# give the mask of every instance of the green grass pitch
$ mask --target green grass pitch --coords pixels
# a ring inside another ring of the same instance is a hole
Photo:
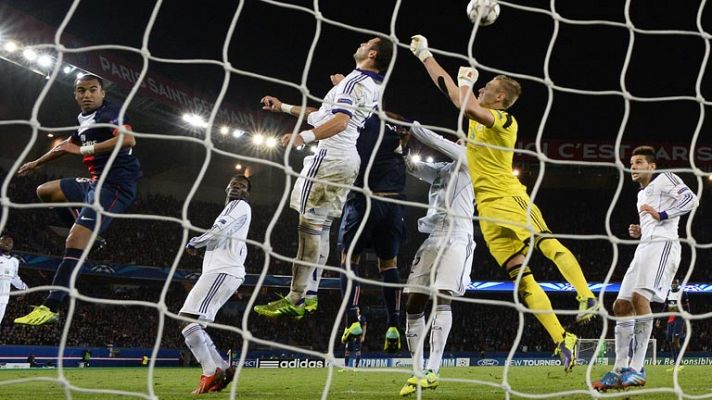
[[[327,369],[243,369],[238,382],[237,399],[319,399],[327,376]],[[339,372],[335,368],[328,399],[398,399],[400,389],[408,377],[407,373],[390,370],[364,370]],[[423,391],[423,399],[504,399],[504,392],[501,388],[458,381],[443,381],[442,379],[475,379],[496,384],[502,381],[504,367],[472,367],[468,368],[446,368],[441,371],[441,382],[439,389]],[[586,390],[586,368],[578,366],[567,376],[561,367],[510,367],[508,380],[514,391],[537,394],[575,390]],[[106,389],[147,393],[147,368],[68,368],[64,373],[71,385],[88,389]],[[0,399],[7,400],[44,399],[66,399],[64,389],[56,382],[41,380],[17,383],[11,381],[32,378],[57,378],[57,371],[52,369],[12,370],[0,370]],[[197,384],[201,370],[195,368],[156,368],[154,376],[154,391],[159,399],[165,400],[197,398],[189,393]],[[711,366],[686,366],[679,374],[679,383],[686,394],[712,396]],[[673,388],[673,373],[667,371],[665,366],[648,366],[647,370],[648,382],[646,388]],[[612,391],[608,394],[619,394],[615,398],[654,399],[673,399],[678,397],[671,392],[641,394],[636,388],[624,392]],[[85,393],[71,391],[72,399],[100,400],[141,398],[112,394]],[[228,389],[221,393],[204,394],[198,397],[206,399],[229,399]],[[592,370],[594,380],[607,371],[609,367],[597,366]],[[589,394],[575,394],[570,396],[558,396],[550,398],[591,399]],[[417,398],[415,394],[408,398]]]

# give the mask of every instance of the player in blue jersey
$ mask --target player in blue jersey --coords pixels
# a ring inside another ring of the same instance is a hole
[[[673,362],[677,359],[678,354],[681,348],[681,340],[684,336],[685,321],[683,317],[678,315],[671,315],[667,318],[666,341],[669,344]],[[689,297],[682,287],[678,278],[675,278],[672,283],[665,302],[662,312],[680,312],[685,311],[690,312],[690,308]],[[660,320],[656,320],[656,326],[660,327]],[[667,372],[674,371],[671,367]],[[684,368],[681,364],[679,368]]]
[[[354,246],[350,264],[354,273],[358,274],[361,253],[368,248],[373,248],[377,256],[379,269],[384,283],[393,285],[401,283],[397,266],[397,255],[405,235],[405,206],[388,201],[382,201],[378,198],[390,200],[406,200],[404,192],[406,176],[406,170],[403,149],[409,137],[408,129],[388,123],[385,124],[383,136],[380,146],[376,149],[376,144],[380,134],[381,121],[376,113],[367,119],[358,139],[357,148],[361,161],[360,172],[353,186],[360,188],[364,187],[365,172],[375,148],[373,164],[368,177],[368,186],[372,193],[371,210],[366,216],[366,197],[362,192],[351,191],[344,207],[339,233],[339,244],[342,268],[346,269],[347,255],[350,246]],[[388,353],[397,353],[401,347],[399,330],[401,287],[383,286],[383,295],[387,313],[387,329],[384,350]],[[359,288],[358,282],[354,282],[349,296],[346,325],[342,338],[343,343],[348,342],[352,337],[361,335],[362,329],[357,313],[358,308]],[[356,233],[365,217],[368,218],[357,242],[353,243]],[[347,278],[342,273],[341,280],[342,294],[346,297]],[[402,120],[403,118],[394,114],[388,114],[392,118]]]
[[[89,171],[90,178],[65,178],[44,183],[37,188],[38,197],[44,202],[58,203],[65,202],[82,202],[92,205],[97,198],[104,211],[115,213],[124,213],[135,199],[137,182],[142,176],[140,164],[132,152],[135,141],[125,116],[120,120],[119,107],[105,100],[105,93],[102,79],[96,75],[86,74],[78,77],[74,86],[74,97],[82,112],[78,116],[79,129],[71,136],[36,160],[23,164],[18,171],[18,175],[24,175],[44,164],[69,154],[81,156]],[[58,216],[71,228],[65,243],[65,254],[55,274],[52,285],[68,288],[71,275],[84,251],[89,244],[96,223],[101,222],[96,235],[102,235],[113,219],[103,213],[100,217],[91,207],[85,206],[78,210],[67,208],[57,208]],[[68,293],[62,290],[50,291],[43,305],[37,307],[28,315],[15,319],[16,324],[41,325],[57,321],[59,308]],[[118,141],[121,148],[108,171],[104,172],[108,165],[108,160]],[[97,183],[103,172],[107,176],[100,190],[97,190]],[[124,134],[120,136],[119,123]]]

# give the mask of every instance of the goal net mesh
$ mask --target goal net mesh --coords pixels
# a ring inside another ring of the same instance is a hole
[[[150,130],[134,126],[139,150],[142,141],[198,147],[205,157],[183,182],[185,189],[176,214],[154,213],[111,214],[95,203],[90,205],[117,223],[156,223],[180,229],[168,251],[170,268],[157,300],[112,299],[77,290],[79,268],[72,277],[67,314],[57,332],[60,349],[55,381],[64,387],[67,399],[76,393],[115,394],[150,399],[156,399],[155,362],[167,334],[167,326],[177,327],[178,309],[168,306],[173,276],[179,273],[186,241],[207,227],[194,225],[191,208],[200,203],[201,185],[216,172],[213,162],[218,159],[254,166],[256,193],[262,185],[276,192],[263,196],[257,209],[269,217],[267,223],[251,230],[248,243],[260,262],[247,265],[248,272],[258,275],[240,316],[231,323],[211,323],[209,328],[242,338],[235,384],[230,386],[230,399],[238,396],[243,362],[253,348],[265,346],[324,360],[329,367],[325,380],[318,382],[323,399],[330,396],[346,302],[327,305],[329,326],[313,327],[309,334],[325,338],[324,347],[295,345],[289,339],[271,339],[252,328],[257,315],[249,311],[281,288],[266,290],[275,264],[290,265],[297,250],[283,241],[295,241],[283,227],[287,219],[296,238],[295,216],[289,217],[289,194],[299,171],[296,161],[309,151],[288,149],[277,156],[252,153],[227,145],[220,125],[227,113],[224,108],[237,93],[246,93],[242,103],[256,103],[259,98],[243,84],[257,81],[261,94],[282,93],[286,102],[305,106],[321,102],[329,86],[313,85],[315,65],[353,67],[331,62],[331,58],[348,59],[359,42],[379,34],[390,38],[397,46],[383,83],[384,96],[408,115],[450,137],[463,136],[463,115],[452,110],[427,79],[427,74],[408,50],[411,35],[422,34],[430,38],[433,54],[453,73],[459,65],[473,65],[481,71],[479,86],[494,75],[505,74],[521,81],[525,93],[512,110],[522,126],[514,160],[532,198],[548,215],[558,213],[557,220],[569,219],[570,232],[553,227],[554,236],[571,245],[578,255],[588,255],[584,270],[590,282],[601,282],[600,300],[604,300],[607,284],[620,280],[637,241],[627,238],[627,223],[638,221],[632,208],[620,209],[636,195],[628,188],[630,146],[651,143],[667,150],[671,141],[684,147],[684,153],[666,153],[672,171],[682,176],[704,205],[709,166],[703,133],[709,131],[710,41],[709,7],[705,0],[644,10],[646,3],[629,0],[600,8],[598,2],[498,2],[503,7],[498,21],[489,27],[472,26],[465,15],[465,2],[433,4],[400,1],[374,2],[370,8],[339,2],[338,7],[315,1],[240,1],[215,30],[223,33],[220,45],[202,53],[200,44],[191,46],[190,57],[175,56],[160,24],[162,14],[175,15],[175,5],[160,0],[142,11],[141,35],[119,44],[107,41],[78,46],[66,37],[68,28],[87,18],[87,1],[72,1],[49,42],[29,41],[25,48],[52,55],[50,68],[30,67],[47,76],[29,112],[21,118],[0,116],[0,129],[24,128],[30,135],[14,156],[2,181],[0,231],[10,228],[11,213],[40,213],[52,205],[15,201],[13,181],[20,166],[33,158],[33,149],[48,131],[69,134],[78,126],[53,126],[43,122],[42,108],[54,101],[54,90],[61,87],[66,65],[81,66],[82,57],[118,52],[133,60],[134,70],[114,72],[109,56],[102,59],[103,71],[87,71],[111,79],[133,82],[126,89],[121,116],[134,107],[164,118],[178,115],[152,106],[144,91],[160,87],[151,74],[154,65],[200,70],[187,73],[194,79],[216,80],[212,101],[198,103],[203,115],[187,133],[175,128]],[[64,354],[80,302],[155,309],[155,336],[144,392],[88,388],[66,378]],[[462,349],[473,352],[505,342],[508,352],[502,376],[488,381],[440,378],[453,386],[465,383],[495,388],[508,397],[537,398],[592,394],[593,366],[610,357],[613,320],[609,314],[610,300],[600,312],[600,324],[578,345],[587,375],[586,386],[571,388],[561,384],[545,393],[529,393],[511,385],[511,361],[522,347],[535,348],[526,337],[538,329],[531,312],[521,302],[514,291],[510,297],[467,296],[453,300],[456,313],[488,310],[474,319],[496,318],[493,313],[512,315],[500,332],[468,325],[449,338]],[[683,285],[695,277],[696,260],[712,247],[709,235],[694,224],[698,211],[693,211],[680,231],[685,260],[681,268]],[[266,118],[259,110],[232,118],[244,128],[236,137],[271,123],[275,133],[300,130],[300,122]],[[474,257],[473,280],[504,280],[506,274],[495,265],[480,240]],[[555,311],[563,318],[574,319],[576,303],[568,298],[554,298]],[[427,199],[403,201],[413,221],[426,213]],[[606,186],[597,198],[582,199],[575,194],[576,181],[590,191],[603,181]],[[332,239],[332,258],[323,268],[332,279],[343,272],[334,256],[338,252]],[[231,50],[241,47],[241,37],[266,37],[267,46],[258,42],[235,54]],[[712,318],[712,310],[694,314],[682,312],[687,324]],[[558,192],[577,200],[561,209],[545,205],[548,199],[562,204]],[[272,46],[274,55],[250,61],[250,51]],[[404,381],[413,371],[408,368],[387,368],[379,371],[393,373]],[[299,56],[290,60],[280,55],[298,40]],[[348,275],[349,279],[376,287],[384,285],[379,280]],[[686,396],[675,374],[674,387],[655,390]],[[267,12],[279,14],[282,22],[256,21]],[[681,13],[672,17],[680,26],[665,26],[665,11]],[[96,30],[129,29],[108,23],[90,25]],[[46,379],[30,377],[13,381],[0,381],[1,386]],[[181,156],[161,154],[163,162],[181,164]],[[547,263],[535,254],[526,253],[531,265]],[[46,293],[48,284],[31,288],[29,293]],[[2,54],[5,61],[18,59],[5,48]],[[187,38],[175,32],[179,40],[202,41],[201,37]],[[686,349],[693,335],[686,335],[682,347]],[[409,102],[430,105],[415,107],[409,112]],[[656,358],[655,339],[648,348]],[[108,14],[95,14],[91,17],[102,21]],[[402,259],[411,260],[414,254],[401,254]],[[91,257],[84,251],[80,263]],[[661,132],[649,137],[652,128]],[[552,350],[550,342],[541,351]]]

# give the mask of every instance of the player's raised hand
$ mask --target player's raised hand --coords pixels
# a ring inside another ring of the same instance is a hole
[[[335,86],[339,84],[345,77],[343,74],[334,74],[329,76],[333,86],[334,85]]]
[[[292,145],[293,147],[297,147],[301,146],[305,144],[303,139],[301,135],[297,134],[295,135],[291,133],[287,133],[283,135],[282,134],[281,141],[282,146],[288,146],[290,141],[291,137],[294,136],[294,141]]]
[[[39,166],[37,162],[35,161],[31,161],[22,165],[18,170],[17,174],[20,176],[24,176],[26,175],[35,169]]]
[[[464,66],[459,68],[457,79],[458,79],[458,87],[464,87],[462,86],[472,87],[477,80],[479,76],[479,72],[475,68],[471,67],[466,67]]]
[[[281,107],[282,103],[278,98],[271,96],[264,96],[260,101],[263,105],[262,109],[267,111],[274,112],[280,112],[282,111]]]
[[[641,230],[640,225],[636,224],[630,224],[628,230],[629,234],[632,238],[636,238],[636,239],[641,237]]]
[[[410,49],[416,57],[417,56],[423,63],[428,58],[432,57],[433,55],[428,48],[428,43],[427,39],[422,35],[415,35],[411,37]]]
[[[644,212],[650,214],[655,220],[659,221],[660,219],[660,213],[651,206],[647,204],[645,204],[640,207],[640,212]]]

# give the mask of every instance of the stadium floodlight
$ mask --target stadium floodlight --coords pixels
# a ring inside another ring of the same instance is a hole
[[[434,158],[432,156],[428,156],[426,159],[426,162],[431,163],[435,162],[434,161]]]
[[[66,74],[70,74],[74,69],[74,67],[70,65],[67,65],[63,67],[63,72]]]
[[[411,161],[416,162],[420,162],[421,160],[421,156],[418,154],[414,154],[410,156],[411,160]]]
[[[52,133],[48,133],[47,136],[49,138],[54,138],[54,134]]]
[[[233,138],[237,139],[238,138],[242,137],[246,132],[244,130],[240,129],[234,129],[232,133]]]
[[[240,170],[242,169],[242,165],[239,163],[237,164],[236,164],[235,168],[236,170]]]
[[[262,145],[265,141],[265,139],[264,135],[260,134],[256,134],[252,136],[252,142],[253,144],[258,146]]]
[[[711,174],[709,175],[708,176],[708,180],[712,182],[712,174]]]
[[[219,132],[219,133],[223,135],[227,135],[229,132],[229,127],[224,125],[220,127]]]
[[[18,50],[19,49],[19,45],[16,41],[12,40],[8,40],[3,44],[3,48],[7,53],[12,53]]]
[[[200,116],[196,114],[190,113],[184,113],[182,117],[183,121],[187,122],[190,125],[196,127],[203,128],[208,126],[208,123]]]
[[[29,61],[34,61],[38,58],[38,54],[32,49],[25,49],[22,54],[25,59]]]
[[[39,66],[47,68],[47,67],[51,67],[51,66],[53,62],[52,58],[48,55],[40,55],[37,59],[37,61],[36,61]]]
[[[521,173],[519,169],[518,168],[514,168],[512,172],[512,174],[516,177],[520,176],[520,172]]]
[[[265,146],[270,149],[271,149],[275,148],[277,144],[277,140],[275,137],[271,136],[265,139]]]

